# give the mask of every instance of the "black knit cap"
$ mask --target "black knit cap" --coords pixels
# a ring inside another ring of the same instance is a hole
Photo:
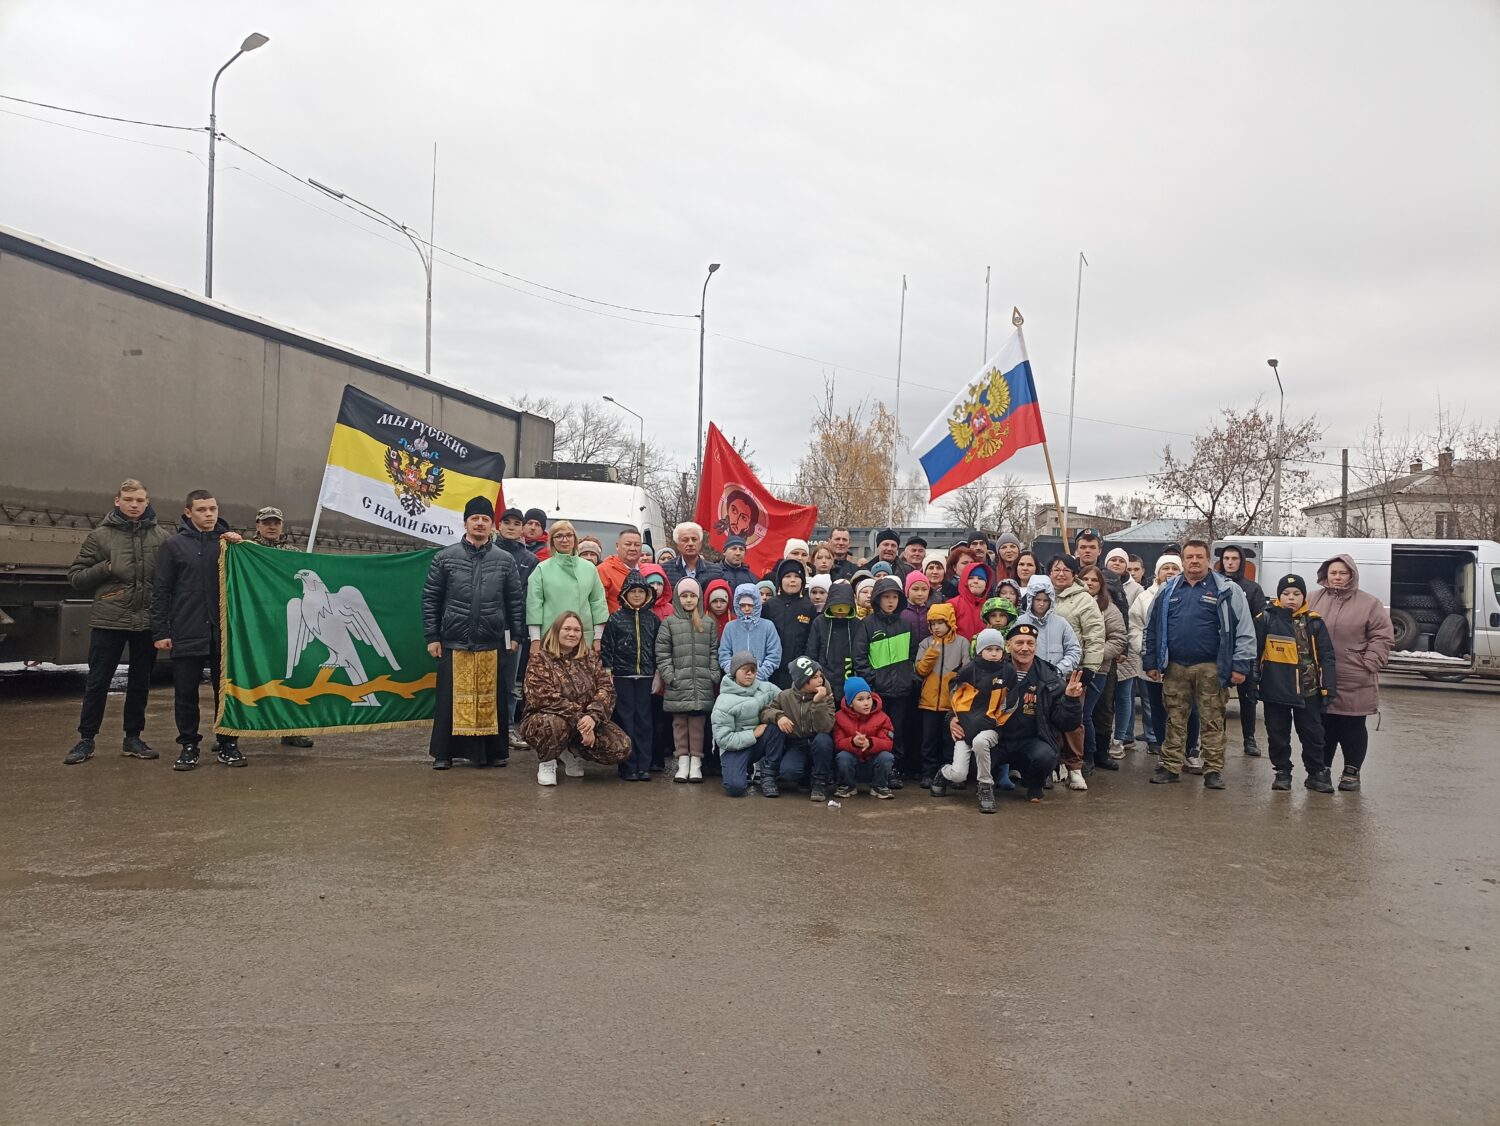
[[[476,515],[482,515],[494,519],[494,509],[492,501],[486,496],[475,496],[468,501],[464,510],[464,520]]]
[[[539,508],[530,508],[524,512],[524,520],[528,522],[534,520],[540,523],[545,527],[547,523],[547,519],[546,512]]]
[[[900,542],[900,537],[894,529],[886,528],[881,531],[877,534],[875,542],[877,546],[882,543],[887,541]]]
[[[1276,591],[1278,598],[1284,590],[1290,588],[1299,589],[1306,599],[1308,593],[1306,582],[1300,575],[1288,574],[1281,578],[1277,585]]]

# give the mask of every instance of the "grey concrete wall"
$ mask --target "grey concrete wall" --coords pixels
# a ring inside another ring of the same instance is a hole
[[[102,277],[98,265],[37,258],[8,235],[0,247],[0,491],[0,525],[18,523],[20,510],[93,516],[105,512],[118,481],[129,475],[146,481],[162,519],[173,519],[187,490],[212,489],[232,524],[245,527],[260,504],[277,503],[297,529],[310,522],[343,386],[348,383],[477,445],[504,453],[509,476],[529,475],[535,460],[552,456],[552,422],[492,405],[321,342],[230,315],[205,302],[195,309],[173,290],[157,296],[137,279]],[[377,535],[379,530],[335,514],[325,514],[324,529]]]

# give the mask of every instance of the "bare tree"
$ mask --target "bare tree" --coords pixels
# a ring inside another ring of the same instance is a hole
[[[1163,450],[1162,467],[1151,479],[1164,504],[1180,508],[1193,530],[1214,539],[1232,535],[1263,533],[1271,526],[1272,485],[1278,449],[1276,417],[1257,400],[1248,410],[1225,407],[1218,422],[1207,432],[1194,437],[1189,455],[1180,458],[1168,444]],[[1324,432],[1314,417],[1287,425],[1281,446],[1283,517],[1299,511],[1308,494],[1315,444]]]
[[[835,380],[825,376],[823,397],[817,403],[813,421],[811,450],[799,461],[794,484],[787,499],[818,506],[820,520],[836,525],[869,525],[883,523],[890,515],[898,524],[907,522],[924,507],[925,491],[910,473],[904,486],[898,486],[892,496],[891,463],[893,446],[905,440],[894,417],[883,404],[866,398],[842,412],[835,405]]]
[[[1116,494],[1101,494],[1097,496],[1093,511],[1099,516],[1128,521],[1134,525],[1166,516],[1166,509],[1159,499],[1149,493]]]
[[[1364,495],[1360,513],[1350,512],[1350,535],[1427,537],[1436,533],[1435,513],[1443,513],[1448,536],[1500,537],[1500,423],[1473,424],[1439,406],[1429,429],[1422,432],[1388,428],[1381,410],[1364,435],[1359,464],[1350,468]],[[1409,488],[1413,465],[1420,463],[1434,475],[1414,489]]]
[[[957,526],[991,534],[1007,530],[1014,531],[1025,543],[1034,537],[1034,512],[1036,507],[1018,477],[1008,474],[998,479],[989,474],[946,496],[941,506],[945,516]]]

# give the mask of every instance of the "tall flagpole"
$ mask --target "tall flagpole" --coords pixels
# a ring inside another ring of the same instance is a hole
[[[982,357],[982,364],[987,363],[989,359],[988,342],[988,332],[991,298],[991,266],[986,266],[985,288],[986,296],[984,318],[984,353]]]
[[[1041,444],[1052,491],[1060,529],[1065,549],[1067,544],[1068,530],[1065,504],[1058,494],[1058,487],[1047,441],[1045,435]],[[1022,328],[1024,320],[1017,307],[1013,307],[1012,322],[1021,341],[1023,353],[1029,355],[1025,348]]]
[[[1080,250],[1079,257],[1077,288],[1075,303],[1075,326],[1070,393],[1070,402],[1068,436],[1068,453],[1065,471],[1064,509],[1060,516],[1060,528],[1063,534],[1063,546],[1066,551],[1068,546],[1067,537],[1066,513],[1070,505],[1071,473],[1074,441],[1074,415],[1076,400],[1076,375],[1081,305],[1081,287],[1083,268],[1088,264],[1084,253]]]
[[[907,277],[903,273],[898,334],[898,352],[896,374],[895,415],[895,432],[892,437],[892,446],[890,468],[890,490],[888,500],[887,525],[894,526],[894,508],[897,480],[897,459],[900,437],[900,386],[904,340],[904,310],[907,287]]]

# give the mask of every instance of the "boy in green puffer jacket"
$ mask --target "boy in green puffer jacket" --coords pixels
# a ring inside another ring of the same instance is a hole
[[[98,528],[88,534],[67,574],[72,590],[91,596],[89,666],[78,730],[80,738],[63,761],[70,766],[90,759],[103,720],[109,686],[124,652],[129,651],[129,668],[124,705],[122,754],[132,758],[154,759],[160,756],[142,740],[151,676],[156,657],[150,626],[152,587],[157,551],[172,533],[158,524],[144,484],[129,478],[119,486],[113,508]]]

